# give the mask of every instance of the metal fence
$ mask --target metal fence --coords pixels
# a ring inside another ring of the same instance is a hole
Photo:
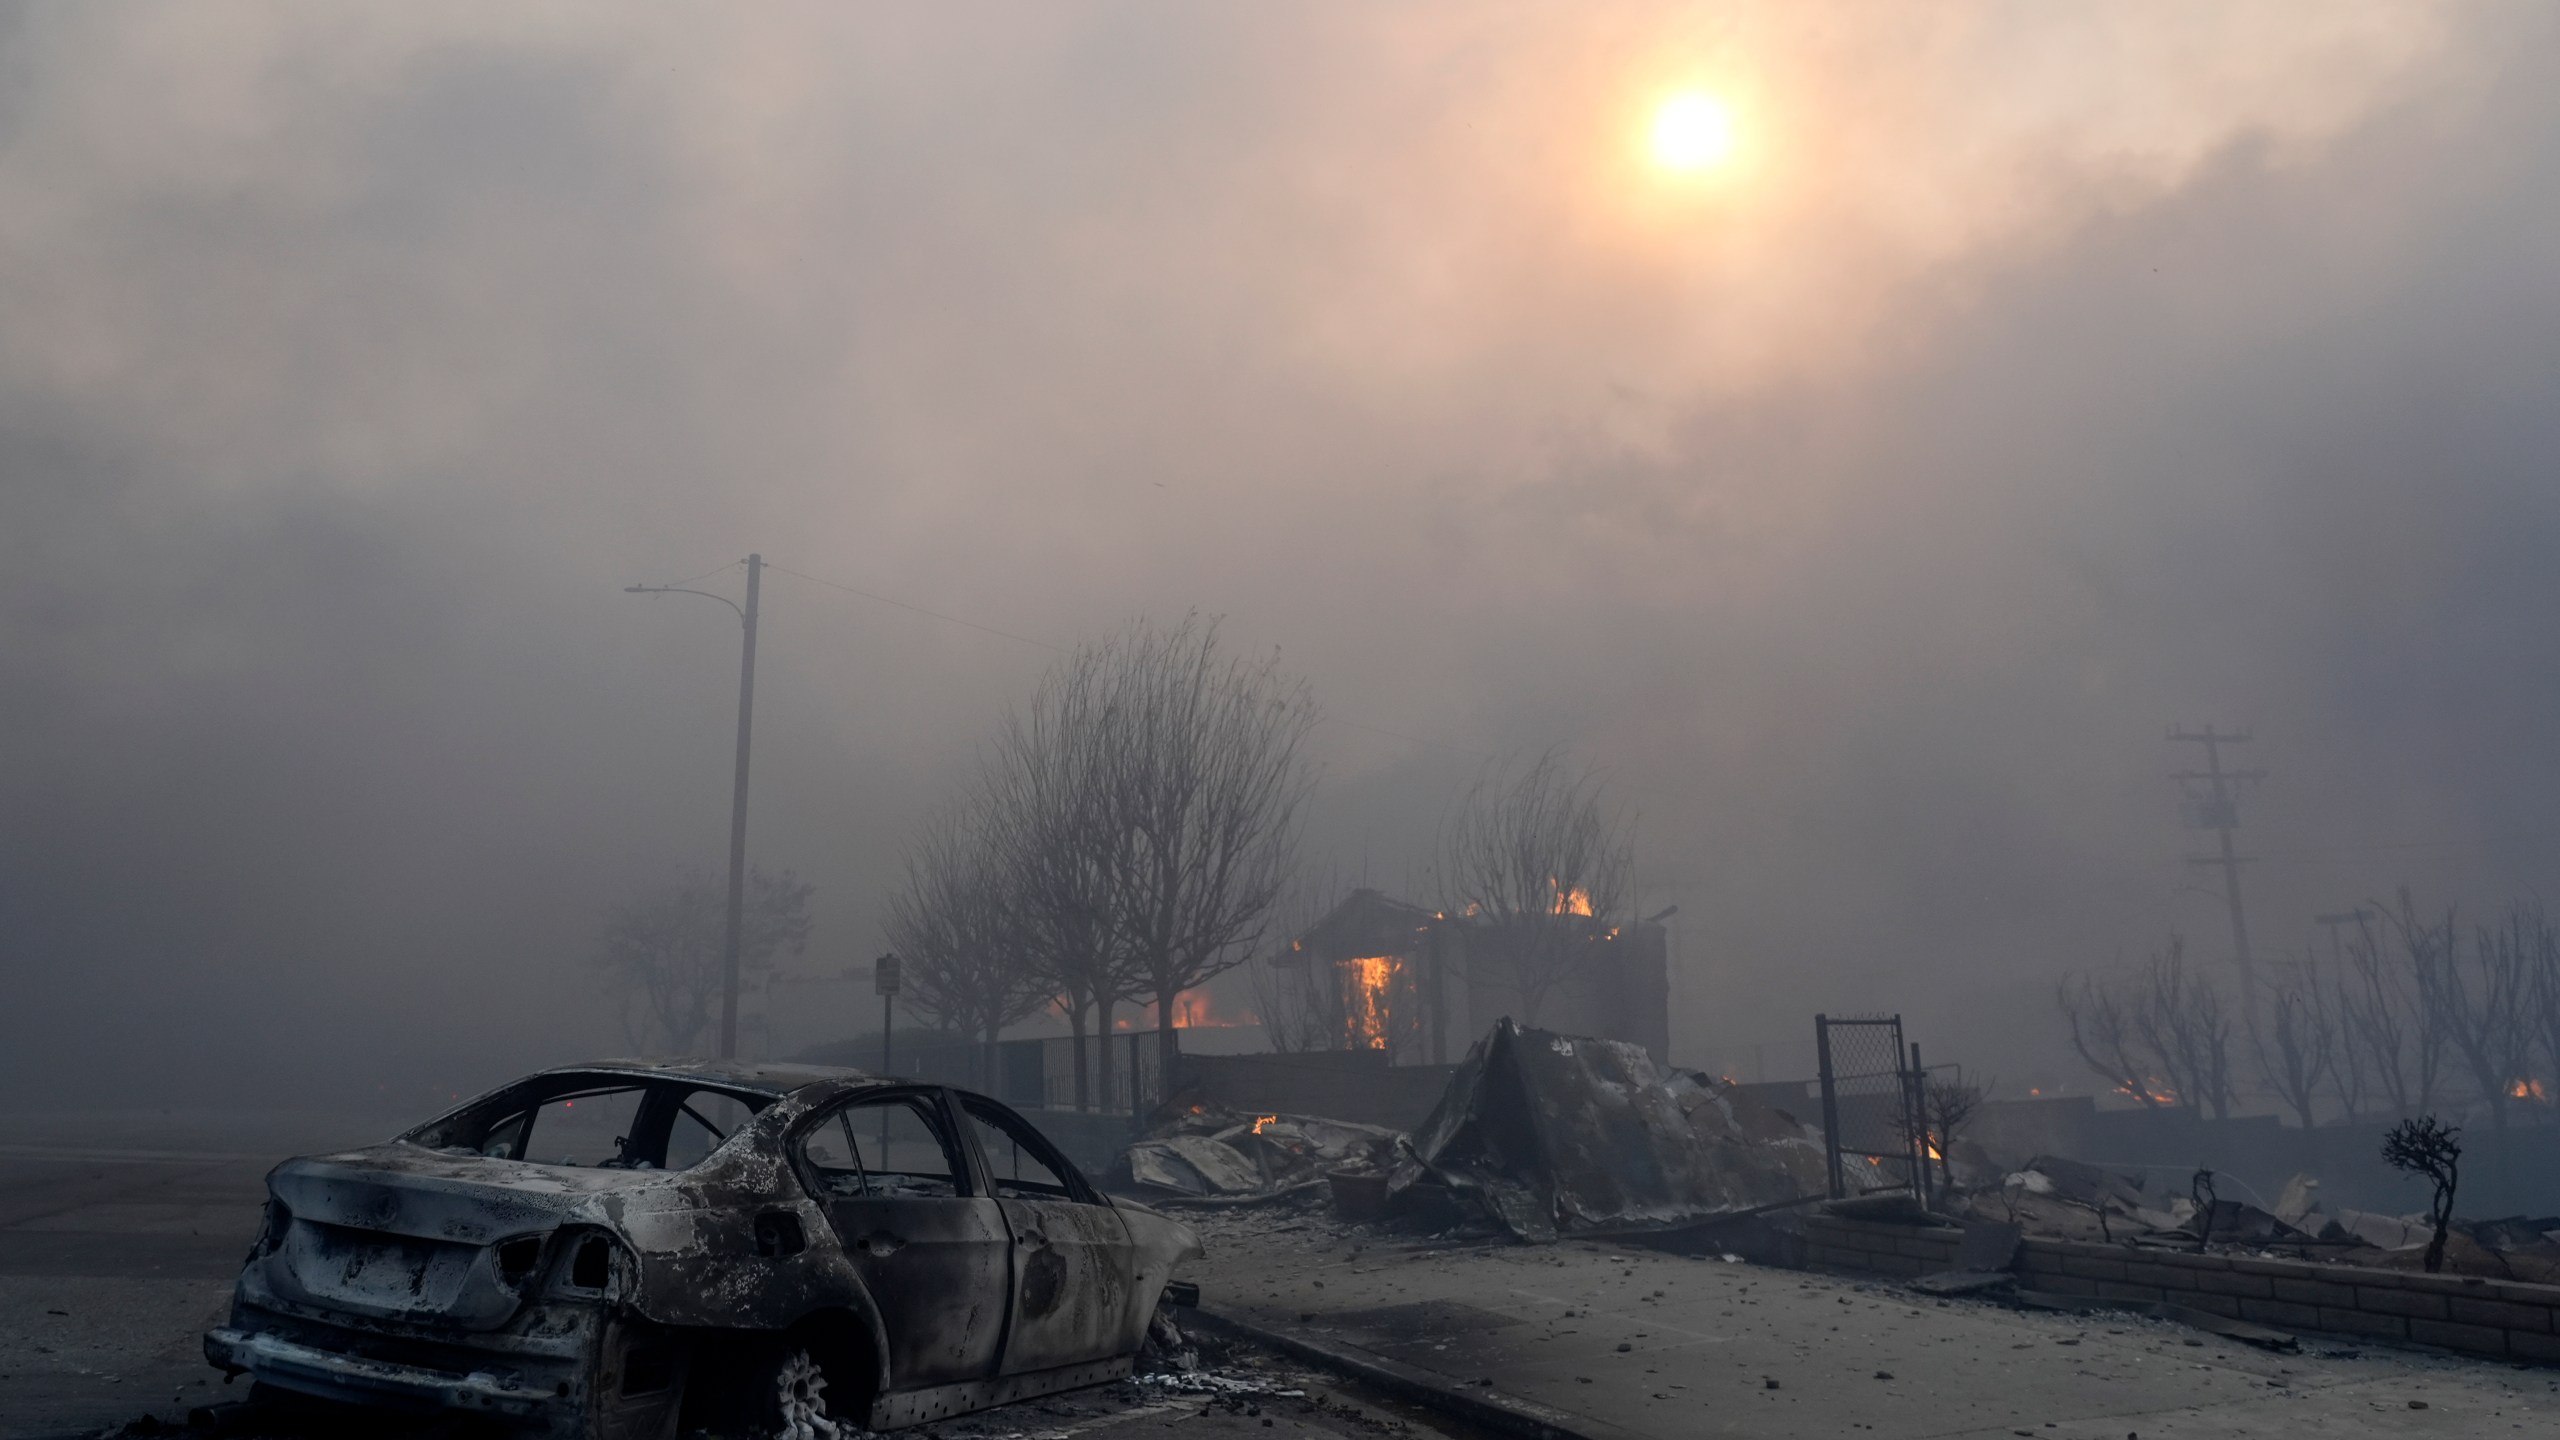
[[[1921,1085],[1914,1057],[1905,1047],[1900,1016],[1831,1017],[1815,1016],[1817,1060],[1830,1193],[1833,1198],[1885,1190],[1906,1190],[1925,1198],[1930,1173],[1921,1160],[1926,1131],[1921,1121]]]
[[[887,1068],[899,1076],[978,1089],[1016,1107],[1064,1110],[1084,1109],[1142,1120],[1163,1100],[1164,1088],[1157,1030],[1083,1036],[1087,1075],[1085,1106],[1078,1107],[1075,1078],[1077,1039],[1066,1036],[1000,1041],[993,1047],[959,1041],[919,1041],[902,1036]],[[878,1069],[877,1040],[851,1055],[851,1063]]]

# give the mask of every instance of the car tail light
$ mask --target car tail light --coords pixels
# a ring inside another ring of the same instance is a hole
[[[542,1241],[541,1236],[520,1236],[501,1242],[497,1247],[497,1261],[501,1277],[508,1285],[521,1285],[532,1276],[540,1260]]]
[[[290,1209],[280,1200],[271,1195],[266,1203],[262,1227],[253,1248],[253,1257],[271,1254],[282,1245],[293,1219]]]

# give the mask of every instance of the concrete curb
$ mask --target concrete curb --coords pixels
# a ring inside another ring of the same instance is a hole
[[[1524,1440],[1644,1440],[1637,1432],[1587,1417],[1574,1415],[1478,1387],[1463,1386],[1435,1373],[1332,1340],[1324,1340],[1197,1307],[1187,1316],[1207,1331],[1267,1348],[1348,1376],[1394,1396],[1480,1428]]]

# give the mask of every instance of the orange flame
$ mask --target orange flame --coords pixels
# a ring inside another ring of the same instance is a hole
[[[2132,1086],[2121,1084],[2116,1087],[2116,1093],[2147,1100],[2157,1105],[2174,1105],[2180,1102],[2175,1093],[2155,1077],[2144,1082],[2144,1088],[2138,1090]]]
[[[1265,1127],[1276,1122],[1278,1118],[1276,1114],[1257,1117],[1253,1122],[1252,1133],[1257,1134],[1262,1133]]]
[[[1260,1024],[1258,1018],[1249,1012],[1231,1016],[1222,1016],[1215,1013],[1212,998],[1204,989],[1181,993],[1175,999],[1172,1023],[1177,1028],[1232,1028]]]
[[[1345,1035],[1354,1048],[1383,1050],[1387,1048],[1391,1006],[1391,988],[1403,965],[1394,955],[1347,959],[1340,965],[1349,982],[1346,998]]]
[[[1550,885],[1554,892],[1552,914],[1560,915],[1592,916],[1594,912],[1588,890],[1580,887],[1567,888],[1551,876]]]
[[[2531,1100],[2537,1103],[2547,1103],[2550,1097],[2546,1088],[2539,1080],[2520,1079],[2515,1081],[2509,1092],[2511,1098]]]

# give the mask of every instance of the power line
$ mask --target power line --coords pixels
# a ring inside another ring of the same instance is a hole
[[[2279,861],[2380,852],[2551,844],[2560,837],[2549,834],[2516,835],[2396,842],[2367,842],[2345,845],[2291,849],[2260,852],[2256,859]]]
[[[856,587],[825,579],[768,561],[766,568],[819,585],[948,623],[1010,640],[1054,653],[1065,653],[1065,647],[941,612]]]
[[[746,560],[735,560],[695,576],[666,582],[661,586],[643,587],[645,589],[661,589],[690,586],[745,564]]]
[[[768,561],[763,568],[828,588],[920,615],[1058,654],[1067,653],[1067,647],[941,612],[872,591],[819,577]],[[1420,736],[1320,711],[1317,721],[1415,744],[1488,759],[1491,753],[1469,746]]]

